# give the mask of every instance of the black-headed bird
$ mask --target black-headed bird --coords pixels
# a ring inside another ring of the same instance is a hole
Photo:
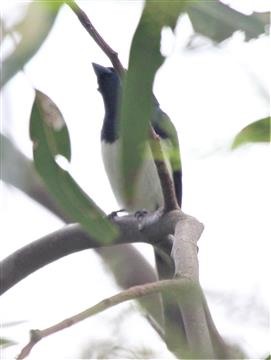
[[[119,115],[122,87],[122,82],[115,70],[111,67],[106,67],[93,63],[93,67],[98,81],[98,88],[104,101],[105,113],[101,134],[102,154],[105,169],[114,194],[119,205],[129,212],[140,212],[144,210],[154,211],[163,206],[163,195],[159,177],[151,152],[150,147],[146,145],[146,151],[144,159],[136,179],[135,190],[132,200],[126,198],[127,192],[124,191],[123,186],[120,158],[120,152]],[[159,135],[166,163],[173,181],[177,200],[180,207],[182,200],[182,173],[178,138],[176,130],[169,118],[161,109],[158,102],[153,95],[153,107],[152,116],[150,122],[157,135]],[[171,330],[167,332],[168,340],[170,344],[170,339],[176,337],[176,333],[180,333],[182,338],[185,339],[185,328],[180,308],[172,297],[163,296],[164,312],[165,316],[164,320],[170,326],[164,325]],[[159,279],[172,278],[174,275],[174,267],[171,262],[165,262],[163,255],[156,249],[155,252],[155,260]]]
[[[119,205],[127,211],[132,212],[143,210],[153,211],[163,206],[163,196],[160,181],[154,161],[151,152],[150,147],[146,146],[145,156],[136,179],[134,194],[132,202],[127,200],[126,193],[123,188],[122,174],[120,166],[119,112],[120,106],[120,99],[122,88],[121,80],[115,70],[111,67],[104,67],[98,64],[93,63],[93,67],[98,80],[98,87],[103,99],[105,110],[105,114],[101,133],[102,153],[103,160],[106,172],[114,194]],[[178,138],[176,130],[169,118],[161,109],[158,102],[153,95],[153,110],[150,122],[157,135],[159,135],[169,172],[174,182],[175,192],[179,206],[181,206],[182,196],[182,174]]]

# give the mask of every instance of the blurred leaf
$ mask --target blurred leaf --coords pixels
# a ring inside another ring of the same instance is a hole
[[[5,27],[5,25],[2,18],[0,16],[0,31],[1,43],[7,34],[7,31]]]
[[[21,321],[17,320],[19,321],[13,321],[2,323],[1,322],[1,326],[2,328],[7,327],[13,327],[19,325],[20,325],[27,322],[26,320],[19,320]]]
[[[4,135],[0,133],[0,155],[2,167],[0,173],[0,179],[20,189],[24,188],[29,186],[30,182],[29,180],[33,178],[33,168],[30,161],[19,151],[9,138]],[[18,164],[25,164],[23,171]]]
[[[8,347],[16,344],[17,343],[12,340],[6,338],[0,337],[0,348]]]
[[[21,39],[14,51],[3,63],[3,69],[1,79],[1,87],[5,85],[36,53],[46,38],[52,27],[56,18],[59,9],[62,4],[62,1],[47,2],[45,1],[32,1],[29,6],[27,14],[21,23],[13,29],[18,32]]]
[[[79,222],[88,232],[92,236],[102,243],[111,242],[116,235],[116,231],[112,224],[105,218],[103,213],[97,206],[77,184],[67,171],[63,170],[55,161],[56,155],[61,155],[70,160],[71,155],[69,135],[65,122],[61,113],[57,107],[48,96],[37,90],[36,95],[32,110],[30,124],[30,135],[33,142],[33,148],[34,160],[36,168],[51,193],[59,203],[65,213],[75,221]]]
[[[163,62],[163,58],[160,52],[160,40],[161,30],[163,26],[169,26],[174,27],[178,18],[180,13],[184,10],[185,1],[174,1],[170,5],[166,2],[147,1],[144,8],[141,18],[133,38],[130,54],[128,71],[124,81],[124,90],[121,109],[121,123],[122,161],[123,177],[124,187],[128,201],[132,200],[134,187],[137,175],[144,156],[145,148],[153,106],[153,98],[152,89],[154,77],[157,70]]]
[[[244,31],[246,40],[258,37],[261,34],[265,33],[265,28],[270,22],[270,12],[260,13],[254,13],[250,15],[245,15],[218,1],[203,1],[195,0],[197,1],[189,2],[187,9],[187,11],[195,32],[204,35],[217,42],[220,42],[230,37],[234,32],[239,30]]]
[[[241,145],[252,142],[270,142],[270,116],[265,118],[257,121],[250,124],[240,131],[236,136],[232,145],[232,149],[235,149]]]

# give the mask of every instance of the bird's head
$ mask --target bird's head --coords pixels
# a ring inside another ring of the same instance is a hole
[[[117,102],[117,98],[119,93],[120,87],[120,79],[114,68],[110,67],[105,67],[95,63],[92,63],[96,77],[97,75],[98,89],[99,90],[102,96],[106,107],[111,106],[109,105],[113,102]]]

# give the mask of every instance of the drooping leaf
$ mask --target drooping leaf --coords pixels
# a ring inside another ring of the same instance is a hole
[[[1,81],[1,87],[5,85],[36,53],[46,38],[52,27],[56,18],[59,9],[63,2],[59,1],[50,2],[44,1],[33,1],[29,6],[26,16],[21,23],[13,29],[20,35],[20,41],[14,51],[3,63]]]
[[[56,199],[63,210],[71,219],[80,223],[90,235],[94,236],[98,241],[106,243],[112,241],[117,234],[111,223],[105,218],[103,213],[98,207],[79,186],[67,171],[63,170],[56,162],[56,156],[61,155],[70,161],[71,153],[68,130],[63,117],[58,108],[48,96],[37,90],[36,95],[32,110],[30,124],[30,135],[33,142],[33,153],[35,166],[50,192]]]
[[[262,13],[255,13],[248,15],[243,14],[233,9],[229,6],[218,1],[202,1],[197,0],[188,2],[187,11],[195,32],[208,37],[216,42],[220,42],[228,38],[236,31],[240,30],[244,32],[246,40],[249,40],[255,38],[264,33],[267,25],[270,24],[270,12]]]
[[[241,130],[236,136],[232,145],[232,149],[235,149],[240,146],[247,143],[256,142],[270,142],[270,117],[266,117],[266,118],[256,121],[250,124]]]
[[[147,1],[144,8],[141,18],[133,38],[130,54],[128,71],[125,77],[121,111],[121,122],[122,160],[123,177],[124,187],[128,201],[132,199],[134,187],[138,171],[143,159],[149,127],[149,122],[151,117],[153,102],[152,87],[155,74],[157,70],[163,62],[163,58],[160,52],[160,40],[161,30],[163,26],[169,26],[174,27],[178,18],[180,13],[184,10],[185,5],[185,1],[173,1],[169,6],[167,2],[151,1]]]

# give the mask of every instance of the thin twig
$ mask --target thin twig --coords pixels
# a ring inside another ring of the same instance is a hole
[[[175,192],[174,184],[172,179],[170,176],[168,168],[166,164],[165,156],[161,144],[160,137],[156,133],[152,126],[150,128],[150,146],[157,170],[160,181],[163,194],[164,202],[164,212],[166,213],[179,208]]]
[[[118,57],[118,53],[111,48],[105,41],[95,28],[90,20],[84,11],[72,0],[66,0],[65,2],[77,16],[79,20],[83,26],[98,45],[104,52],[107,55],[111,62],[114,68],[118,73],[119,74],[121,78],[122,77],[125,71],[125,70],[120,61]]]
[[[23,359],[28,356],[35,344],[44,338],[57,332],[67,328],[80,322],[94,315],[114,306],[129,300],[132,300],[144,296],[160,292],[166,290],[175,290],[179,289],[183,286],[187,285],[187,279],[179,279],[177,280],[165,280],[132,287],[113,296],[105,299],[93,306],[48,328],[41,330],[31,330],[30,335],[30,340],[28,344],[23,348],[17,358],[18,359]]]

